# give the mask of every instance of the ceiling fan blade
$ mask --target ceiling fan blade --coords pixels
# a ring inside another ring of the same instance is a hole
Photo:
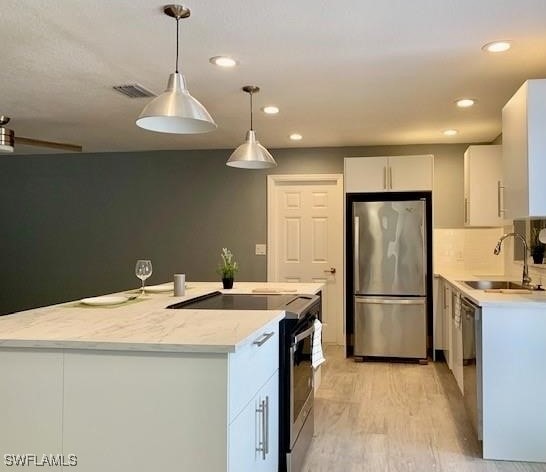
[[[35,139],[16,136],[15,139],[15,143],[18,144],[28,145],[32,146],[45,147],[75,152],[82,152],[82,146],[68,143],[61,143],[42,140]]]

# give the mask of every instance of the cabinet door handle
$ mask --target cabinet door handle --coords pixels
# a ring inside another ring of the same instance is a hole
[[[468,223],[468,200],[466,197],[464,200],[464,223]]]
[[[387,190],[387,168],[385,165],[383,171],[383,189]]]
[[[393,182],[392,171],[392,167],[389,166],[389,186],[392,191],[393,188]]]
[[[256,413],[259,415],[258,420],[260,427],[258,433],[259,436],[258,441],[258,447],[256,447],[256,451],[261,453],[262,460],[266,460],[266,454],[268,451],[268,444],[266,443],[266,439],[268,440],[267,426],[266,415],[268,396],[265,400],[260,401],[259,406],[256,410]]]
[[[274,335],[274,332],[269,332],[271,333],[265,333],[259,338],[254,341],[253,344],[258,346],[259,347],[263,345],[265,343]]]
[[[263,412],[264,418],[263,424],[264,432],[264,452],[262,458],[265,459],[266,454],[269,454],[269,397],[267,394],[263,403],[264,413]]]
[[[504,193],[504,186],[502,186],[502,182],[498,180],[497,185],[497,190],[498,210],[498,217],[502,217],[505,211],[501,202],[502,198],[502,194]]]

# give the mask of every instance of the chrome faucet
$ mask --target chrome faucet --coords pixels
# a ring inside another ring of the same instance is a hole
[[[522,286],[529,287],[531,282],[531,278],[529,277],[528,266],[528,246],[525,237],[520,234],[521,233],[512,232],[503,235],[498,241],[494,250],[494,255],[499,255],[501,251],[501,246],[503,242],[506,238],[511,236],[515,238],[519,238],[521,240],[524,250],[523,263]]]

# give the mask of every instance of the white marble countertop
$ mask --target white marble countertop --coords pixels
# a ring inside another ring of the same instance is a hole
[[[220,282],[188,282],[185,297],[174,297],[171,292],[156,294],[146,294],[138,299],[116,306],[84,306],[77,301],[20,312],[0,317],[0,347],[83,349],[139,351],[220,353],[233,352],[251,340],[269,323],[281,320],[284,316],[284,310],[166,310],[166,306],[218,290],[228,293],[251,293],[255,289],[277,290],[281,293],[308,294],[318,293],[324,286],[319,283],[307,284],[289,283],[239,282],[230,290],[223,290]]]
[[[511,307],[515,308],[523,306],[528,307],[535,306],[542,309],[546,309],[546,291],[533,291],[530,293],[492,293],[477,289],[472,289],[460,281],[481,280],[508,280],[521,283],[521,279],[499,275],[475,275],[466,273],[452,274],[440,272],[438,275],[454,286],[466,296],[482,307],[493,306]]]

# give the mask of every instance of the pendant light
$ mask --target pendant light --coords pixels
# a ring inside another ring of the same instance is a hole
[[[235,149],[226,163],[226,165],[234,167],[250,169],[262,169],[278,166],[270,152],[256,140],[255,132],[253,128],[253,103],[252,98],[253,94],[259,92],[259,87],[248,85],[241,89],[250,95],[250,130],[247,132],[245,142]]]
[[[190,10],[182,5],[167,5],[164,9],[165,14],[176,19],[176,65],[175,72],[169,76],[167,88],[164,93],[152,100],[143,110],[136,122],[139,127],[156,132],[184,134],[192,134],[210,132],[218,127],[203,105],[191,95],[187,89],[184,76],[179,71],[179,20],[190,16]]]

